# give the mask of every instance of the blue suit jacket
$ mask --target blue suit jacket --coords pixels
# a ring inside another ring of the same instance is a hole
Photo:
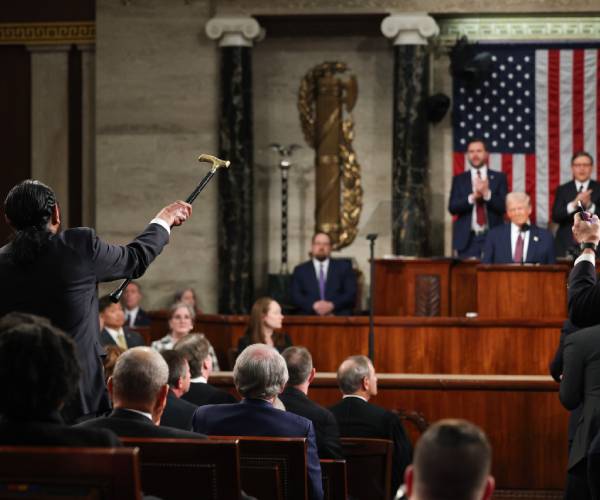
[[[511,249],[511,224],[508,223],[491,230],[487,235],[483,253],[482,263],[491,264],[502,264],[513,263],[513,257]],[[555,264],[555,252],[553,238],[552,234],[546,230],[531,224],[527,254],[524,259],[524,263]]]
[[[356,277],[349,259],[330,259],[325,288],[325,300],[330,301],[334,304],[334,315],[351,315],[355,304],[356,296]],[[300,310],[302,314],[314,315],[313,304],[320,299],[319,286],[312,259],[295,267],[292,277],[291,290],[292,301]]]
[[[301,416],[274,408],[270,403],[259,399],[244,399],[240,403],[223,405],[210,405],[199,407],[194,414],[192,421],[193,431],[211,435],[256,436],[287,437],[307,437],[307,462],[309,499],[314,500],[323,498],[321,471],[313,425],[311,421]]]
[[[473,192],[470,170],[453,177],[452,185],[449,203],[449,210],[452,215],[458,216],[453,228],[453,249],[461,251],[468,247],[472,221],[472,212],[475,206],[468,203],[468,197]],[[490,200],[485,202],[487,210],[487,215],[488,225],[490,229],[498,225],[502,224],[505,211],[505,200],[508,190],[506,177],[504,173],[488,169],[487,171],[491,196]]]

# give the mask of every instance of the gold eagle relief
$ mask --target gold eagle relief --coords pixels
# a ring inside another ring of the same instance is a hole
[[[354,107],[358,93],[357,81],[353,74],[346,81],[339,77],[349,72],[347,64],[339,62],[325,62],[314,67],[306,73],[300,84],[298,106],[303,133],[306,141],[315,151],[316,184],[315,188],[316,198],[315,216],[316,230],[328,233],[331,237],[334,249],[340,249],[351,244],[357,235],[360,216],[362,208],[362,191],[360,168],[352,143],[354,139],[354,123],[350,113]],[[349,114],[344,118],[344,109]]]

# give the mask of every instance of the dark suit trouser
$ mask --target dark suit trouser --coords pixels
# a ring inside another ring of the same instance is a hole
[[[591,495],[589,489],[587,478],[587,460],[583,459],[568,471],[564,497],[564,500],[591,500]]]
[[[458,252],[458,258],[465,258],[474,257],[480,259],[482,255],[485,242],[486,238],[486,234],[481,234],[477,235],[471,231],[469,238],[469,242],[466,248]]]

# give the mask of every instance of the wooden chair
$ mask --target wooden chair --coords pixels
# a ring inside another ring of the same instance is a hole
[[[397,410],[390,410],[399,417],[402,422],[413,447],[413,449],[420,437],[427,429],[429,427],[429,423],[425,417],[421,412],[410,410],[401,409]]]
[[[125,445],[138,447],[140,451],[141,482],[144,493],[156,496],[165,500],[176,500],[183,499],[190,500],[194,498],[212,500],[231,500],[240,498],[240,469],[238,440],[221,441],[209,440],[153,438],[128,438],[122,437],[122,441]]]
[[[134,448],[33,447],[17,446],[2,446],[0,450],[0,498],[54,499],[101,500],[141,500],[141,495],[138,456],[138,450]]]
[[[308,491],[307,486],[307,471],[306,438],[253,437],[241,436],[210,436],[210,440],[239,439],[240,461],[242,487],[244,492],[261,500],[306,500]]]
[[[347,480],[346,461],[344,460],[320,459],[321,468],[324,494],[324,500],[346,500],[348,495],[347,486]]]
[[[393,446],[391,440],[362,438],[341,437],[340,441],[346,461],[348,481],[348,492],[350,496],[360,500],[366,499],[371,500],[389,500],[391,496],[392,458]]]

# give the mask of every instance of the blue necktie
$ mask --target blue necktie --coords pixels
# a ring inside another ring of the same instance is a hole
[[[320,262],[319,281],[319,286],[320,298],[321,300],[325,300],[325,283],[324,264]]]

